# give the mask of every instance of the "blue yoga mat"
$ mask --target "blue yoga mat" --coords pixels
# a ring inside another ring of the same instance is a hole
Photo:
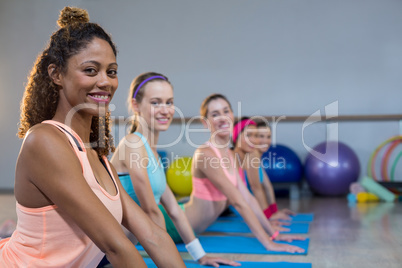
[[[269,254],[292,255],[306,255],[308,251],[309,239],[304,240],[300,241],[294,241],[290,243],[281,241],[277,243],[282,243],[294,245],[302,248],[306,251],[303,253],[293,253],[283,252],[269,251],[265,249],[255,237],[228,236],[198,236],[200,241],[206,253],[234,253],[257,254]],[[179,252],[187,252],[185,244],[181,243],[176,245]],[[142,246],[138,245],[136,247],[139,251],[144,250]]]
[[[211,232],[234,233],[251,233],[251,232],[249,228],[245,222],[240,220],[238,221],[217,221],[215,222],[210,226],[206,229],[206,232]],[[293,222],[289,225],[282,226],[291,230],[285,232],[281,232],[281,233],[294,234],[307,234],[309,230],[309,223],[293,223]]]
[[[291,216],[291,222],[312,222],[314,218],[314,214],[312,213],[301,213],[293,216]],[[241,216],[236,214],[237,215],[226,216],[222,216],[217,219],[219,221],[241,221],[243,220]]]
[[[300,213],[293,216],[291,216],[292,222],[312,222],[314,218],[314,214],[312,213]]]
[[[311,263],[301,263],[279,262],[238,262],[242,264],[241,265],[240,268],[267,268],[265,267],[274,268],[310,268],[312,267]],[[185,260],[184,262],[187,268],[206,268],[206,266],[203,266],[194,261],[189,261]],[[153,261],[149,258],[144,258],[145,264],[146,262],[147,267],[152,268],[157,268],[157,267]],[[231,267],[233,266],[221,265],[219,266],[222,267]]]

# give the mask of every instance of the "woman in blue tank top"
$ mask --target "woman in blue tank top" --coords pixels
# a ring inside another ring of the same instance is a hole
[[[261,158],[263,154],[268,150],[271,144],[271,128],[266,120],[257,120],[252,127],[254,128],[254,132],[250,134],[245,135],[245,128],[240,131],[239,138],[246,138],[247,135],[253,135],[254,137],[253,141],[255,148],[250,150],[248,147],[247,142],[243,142],[235,143],[235,151],[238,156],[238,158],[244,167],[244,180],[249,190],[256,198],[261,207],[264,208],[264,215],[271,220],[291,220],[290,215],[294,215],[294,213],[288,209],[284,209],[278,210],[276,203],[275,195],[272,184],[269,179],[268,176],[262,167]],[[243,117],[243,121],[249,119]]]
[[[140,75],[134,79],[130,87],[129,104],[134,114],[134,123],[129,134],[124,137],[120,142],[111,160],[116,169],[120,173],[119,178],[124,188],[133,199],[156,224],[166,230],[165,219],[161,210],[166,210],[186,247],[191,256],[201,264],[215,266],[223,264],[238,266],[238,263],[224,259],[207,256],[198,240],[195,236],[191,226],[183,210],[179,205],[171,190],[167,185],[163,166],[156,150],[160,132],[167,130],[173,118],[175,111],[173,101],[173,89],[167,77],[159,73],[149,72]]]

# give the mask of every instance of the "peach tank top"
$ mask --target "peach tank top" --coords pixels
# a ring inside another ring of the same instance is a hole
[[[55,205],[38,208],[28,208],[17,203],[17,212],[18,220],[17,227],[11,237],[0,241],[0,267],[50,267],[54,268],[59,267],[96,267],[103,258],[104,254],[77,225],[73,222],[71,218],[67,215]],[[79,136],[71,129],[67,126],[58,122],[49,120],[42,122],[53,125],[66,134],[75,152],[81,163],[84,177],[92,190],[113,215],[120,224],[122,220],[122,207],[118,188],[116,196],[112,196],[103,189],[97,182],[87,157],[85,148],[83,143]],[[116,186],[117,185],[105,156],[102,161]]]

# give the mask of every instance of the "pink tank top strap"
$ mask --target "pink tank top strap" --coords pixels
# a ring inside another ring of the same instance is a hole
[[[208,141],[204,144],[206,145],[212,149],[217,156],[221,159],[222,159],[222,156],[219,150],[209,141]]]
[[[42,122],[43,123],[52,125],[56,127],[62,132],[65,134],[74,150],[81,164],[83,170],[84,172],[84,167],[86,164],[82,157],[80,153],[81,152],[85,153],[86,151],[84,144],[78,134],[68,126],[57,121],[51,120],[47,120]]]
[[[236,174],[230,174],[227,168],[222,167],[223,171],[225,174],[229,179],[235,186],[237,185]],[[207,145],[211,148],[218,157],[221,162],[223,158],[221,153],[218,148],[214,147],[212,143],[208,141],[208,142],[204,143]],[[230,153],[229,154],[229,160],[235,172],[234,162],[232,157]]]
[[[247,186],[247,183],[245,175],[245,171],[240,167],[238,167],[238,172],[240,177],[245,185]]]
[[[92,168],[86,155],[86,151],[85,146],[78,134],[68,126],[62,123],[52,120],[48,120],[41,122],[44,123],[53,125],[56,127],[66,135],[70,142],[80,162],[82,167],[83,173],[86,171],[90,173],[89,178],[87,182],[91,187],[95,187],[100,189],[106,197],[111,198],[109,199],[116,200],[119,196],[119,190],[111,168],[108,160],[106,156],[102,156],[101,162],[104,166],[106,170],[109,174],[116,188],[117,194],[114,196],[110,195],[107,191],[100,186],[95,177],[93,173]],[[97,196],[102,200],[103,196]]]
[[[64,133],[69,135],[66,135],[72,143],[73,147],[75,144],[79,150],[83,152],[86,152],[85,146],[78,134],[68,126],[57,121],[51,120],[47,120],[42,122],[43,123],[50,124],[55,126],[63,132]]]

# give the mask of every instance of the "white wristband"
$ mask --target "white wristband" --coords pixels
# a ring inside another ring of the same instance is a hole
[[[200,243],[198,238],[197,238],[185,245],[186,248],[188,252],[195,261],[196,259],[196,261],[201,258],[206,254],[201,244]]]

